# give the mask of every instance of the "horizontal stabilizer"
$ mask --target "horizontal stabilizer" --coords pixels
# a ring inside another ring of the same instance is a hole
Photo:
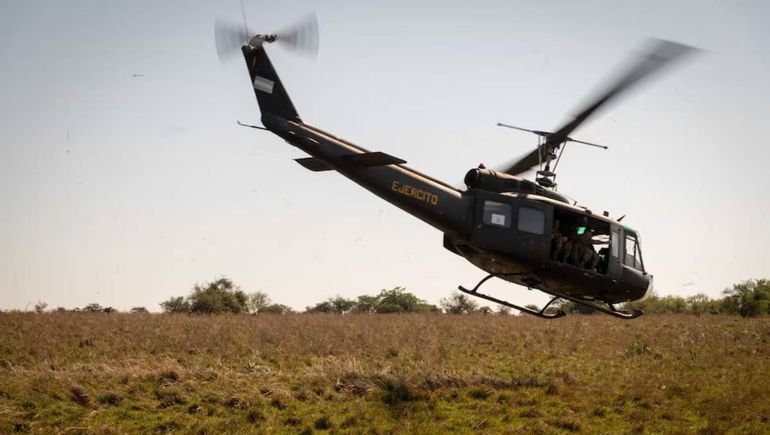
[[[365,153],[361,153],[345,155],[339,158],[339,162],[342,166],[349,167],[357,167],[362,168],[406,163],[406,161],[382,152],[369,152]],[[294,160],[307,169],[317,172],[326,171],[335,169],[331,164],[324,160],[313,157],[303,158],[296,159]]]
[[[381,166],[406,163],[406,161],[382,152],[366,152],[368,153],[353,154],[344,156],[340,159],[347,165],[362,167],[366,167]]]
[[[309,157],[307,158],[301,158],[294,160],[307,169],[316,172],[327,171],[335,169],[329,164],[325,161],[317,158]]]

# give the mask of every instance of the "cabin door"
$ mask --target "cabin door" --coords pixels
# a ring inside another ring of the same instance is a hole
[[[475,246],[501,253],[523,256],[530,260],[542,261],[547,259],[550,246],[552,210],[549,206],[533,201],[503,195],[487,194],[480,194],[477,198],[476,206],[475,225],[472,238],[472,242]]]
[[[615,280],[619,280],[622,274],[622,258],[623,254],[622,250],[623,246],[623,233],[618,225],[611,225],[610,250],[610,255],[608,265],[608,276]]]

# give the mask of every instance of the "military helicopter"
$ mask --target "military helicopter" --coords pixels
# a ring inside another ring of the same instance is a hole
[[[500,171],[479,167],[469,170],[464,179],[467,189],[460,189],[407,166],[405,160],[380,151],[371,151],[306,123],[301,119],[268,56],[266,45],[281,41],[289,47],[312,53],[317,49],[317,23],[314,16],[300,25],[275,34],[250,34],[247,28],[216,22],[215,33],[220,60],[240,51],[245,61],[260,110],[262,127],[237,121],[239,125],[271,132],[310,156],[295,161],[310,171],[336,171],[376,195],[443,232],[443,246],[489,274],[471,289],[459,286],[460,291],[545,319],[559,318],[566,314],[554,302],[569,301],[623,319],[632,319],[644,314],[638,310],[629,311],[616,308],[614,304],[643,299],[653,290],[653,277],[644,267],[639,232],[608,215],[578,204],[556,190],[556,170],[566,144],[570,142],[606,148],[602,145],[577,140],[568,136],[601,107],[639,82],[693,51],[692,47],[669,41],[653,40],[646,53],[569,122],[552,132],[527,129],[501,123],[497,125],[536,134],[540,139],[537,148]],[[522,306],[480,292],[481,285],[494,277],[548,294],[552,298],[540,310]],[[518,175],[537,166],[535,182]]]

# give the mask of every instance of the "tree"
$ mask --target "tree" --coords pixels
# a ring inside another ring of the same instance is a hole
[[[752,317],[770,314],[770,281],[766,279],[761,279],[757,280],[749,280],[733,285],[733,287],[722,291],[725,296],[722,305],[726,312],[737,313],[744,317]]]
[[[37,301],[39,302],[35,304],[34,309],[36,313],[44,313],[49,304],[46,303],[41,301]]]
[[[379,296],[362,295],[358,296],[353,307],[351,311],[352,313],[361,314],[375,313],[379,304]]]
[[[149,312],[148,311],[145,307],[133,307],[130,309],[130,313],[140,314],[144,314]]]
[[[478,308],[478,304],[466,295],[454,292],[447,298],[441,298],[440,304],[446,313],[451,314],[470,314],[476,312]]]
[[[356,302],[348,299],[342,298],[341,296],[337,296],[328,299],[328,300],[321,302],[311,307],[310,306],[306,307],[306,312],[311,313],[343,314],[351,312],[355,306]]]
[[[286,314],[293,313],[293,310],[289,307],[285,305],[279,304],[272,304],[262,307],[258,313],[261,314]]]
[[[329,301],[332,305],[334,309],[334,312],[341,314],[346,314],[351,311],[355,304],[353,300],[343,298],[340,296],[329,299]]]
[[[685,300],[687,307],[688,312],[692,314],[700,315],[711,311],[711,307],[712,303],[711,299],[707,295],[700,293],[689,297],[688,296]]]
[[[160,305],[164,312],[169,313],[189,313],[191,309],[189,301],[183,296],[179,296],[177,297],[172,297],[166,301],[162,302]]]
[[[403,287],[396,287],[389,290],[382,290],[378,296],[379,303],[376,309],[376,313],[402,313],[415,312],[419,304],[424,301],[421,300],[411,293],[406,291]]]
[[[247,295],[230,280],[224,277],[215,281],[201,285],[195,285],[191,294],[188,298],[191,312],[196,313],[214,314],[221,313],[232,313],[236,314],[248,311],[247,300]]]
[[[377,296],[365,295],[358,296],[355,300],[347,299],[337,296],[306,308],[307,313],[331,313],[342,314],[353,313],[357,314],[380,313],[435,313],[440,312],[439,308],[417,297],[402,287],[396,287],[389,290],[383,289]]]
[[[264,309],[272,304],[272,302],[266,293],[260,291],[256,291],[256,292],[249,294],[247,304],[249,310],[253,313],[261,313]]]
[[[103,311],[103,307],[101,307],[101,305],[97,303],[93,303],[86,305],[82,310],[82,311],[87,312],[101,312]]]
[[[335,313],[335,309],[332,303],[328,301],[325,301],[318,303],[314,306],[307,306],[305,312],[310,313],[325,313],[323,314]]]
[[[507,306],[503,305],[499,305],[497,310],[497,314],[500,315],[510,315],[511,311],[511,309]]]

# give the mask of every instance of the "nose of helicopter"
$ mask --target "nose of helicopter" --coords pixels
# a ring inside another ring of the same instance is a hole
[[[647,288],[644,295],[641,299],[641,300],[645,300],[653,294],[654,286],[653,276],[649,274],[649,279]]]

